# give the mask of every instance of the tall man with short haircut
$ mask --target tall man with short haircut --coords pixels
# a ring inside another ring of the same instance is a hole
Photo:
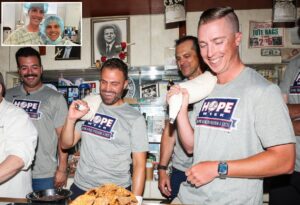
[[[6,99],[10,101],[14,104],[24,109],[29,115],[38,131],[38,142],[35,159],[33,167],[33,180],[32,182],[34,191],[42,190],[57,187],[63,187],[67,181],[67,160],[68,154],[62,150],[58,144],[58,140],[68,111],[66,102],[62,94],[50,88],[42,83],[42,78],[43,68],[40,55],[36,50],[30,47],[22,47],[16,53],[16,59],[18,68],[18,72],[22,83],[21,85],[7,90]]]
[[[295,156],[295,139],[287,108],[283,100],[278,86],[268,81],[251,68],[245,66],[240,58],[238,47],[243,36],[239,31],[239,23],[236,15],[231,7],[220,7],[206,10],[201,15],[198,28],[198,37],[201,54],[205,62],[217,76],[218,82],[211,94],[206,98],[195,105],[191,123],[188,117],[188,94],[186,89],[182,89],[178,86],[172,86],[168,96],[182,92],[183,96],[183,103],[177,118],[177,125],[180,137],[187,152],[194,154],[193,166],[186,171],[187,182],[181,184],[178,199],[185,204],[262,204],[263,196],[263,177],[278,175],[292,172],[294,168]]]

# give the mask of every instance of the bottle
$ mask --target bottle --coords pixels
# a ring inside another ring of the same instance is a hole
[[[170,89],[174,84],[173,80],[171,79],[169,79],[167,86],[167,91],[171,90]]]

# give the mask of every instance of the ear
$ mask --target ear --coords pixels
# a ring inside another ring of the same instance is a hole
[[[236,34],[235,32],[235,40],[236,46],[239,46],[241,44],[242,38],[242,33],[241,32],[237,32]]]
[[[127,88],[128,84],[128,80],[125,80],[124,86],[123,89],[125,90]]]
[[[1,101],[3,94],[3,87],[1,83],[0,84],[0,101]]]

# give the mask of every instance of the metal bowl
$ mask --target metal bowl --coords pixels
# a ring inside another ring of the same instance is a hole
[[[63,202],[68,200],[72,193],[70,190],[64,189],[45,189],[47,190],[35,191],[37,192],[32,192],[26,195],[26,198],[30,200],[32,202]]]

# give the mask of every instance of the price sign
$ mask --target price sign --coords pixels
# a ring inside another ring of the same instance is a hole
[[[250,21],[249,40],[249,48],[253,48],[272,47],[282,47],[284,46],[283,42],[284,38],[284,32],[283,28],[273,28],[271,22],[256,22]]]

